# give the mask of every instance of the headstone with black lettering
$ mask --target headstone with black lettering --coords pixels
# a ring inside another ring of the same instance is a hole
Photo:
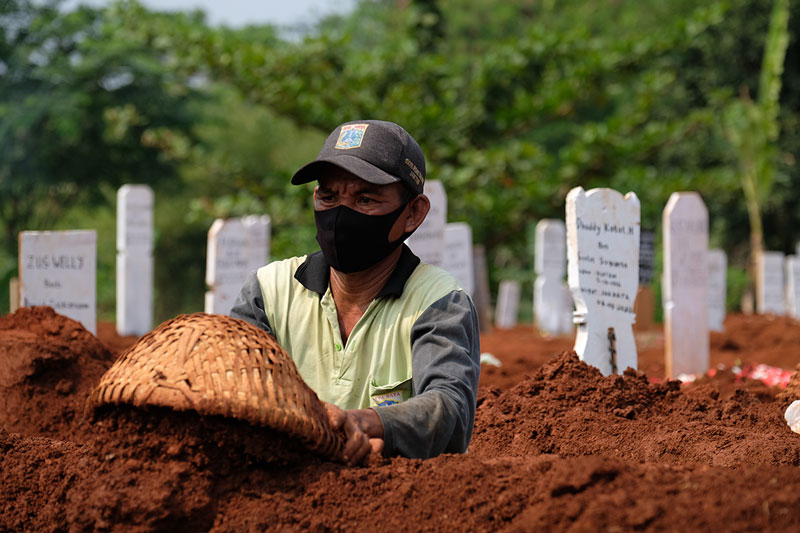
[[[671,195],[663,213],[664,256],[663,297],[665,328],[665,361],[667,377],[676,378],[683,374],[703,375],[708,369],[709,361],[708,297],[708,210],[697,192],[676,192]]]
[[[154,197],[152,189],[146,185],[124,185],[117,192],[117,249],[116,322],[117,330],[120,335],[142,335],[151,330],[153,319],[153,216]]]
[[[570,332],[573,328],[572,321],[572,313],[573,309],[571,298],[565,298],[564,294],[569,291],[564,281],[566,270],[566,229],[563,221],[556,219],[542,219],[537,223],[535,233],[535,253],[534,262],[536,277],[534,284],[534,316],[537,329],[544,334],[557,335]]]
[[[726,315],[726,287],[727,257],[724,251],[720,249],[710,249],[708,252],[708,307],[709,315],[708,322],[710,330],[719,332],[724,331],[724,322]]]
[[[447,217],[447,198],[443,184],[436,180],[425,181],[424,188],[424,194],[430,199],[430,209],[424,221],[416,231],[407,239],[406,243],[410,248],[423,262],[438,266],[443,266],[444,256],[444,235]]]
[[[786,311],[785,291],[784,282],[785,258],[783,252],[771,251],[762,251],[757,258],[756,293],[756,309],[759,314],[767,314],[784,315]]]
[[[796,319],[800,319],[800,256],[794,255],[787,256],[785,265],[787,313],[792,317]]]
[[[628,367],[637,369],[637,352],[632,328],[635,318],[633,308],[638,286],[640,225],[640,205],[638,197],[632,192],[623,195],[613,189],[601,188],[585,191],[581,186],[570,190],[566,200],[566,214],[568,281],[576,305],[575,322],[578,326],[575,349],[581,359],[599,369],[604,374],[620,373]]]
[[[444,253],[441,266],[456,278],[469,295],[474,295],[474,275],[472,241],[472,233],[471,228],[466,222],[446,223],[444,234]]]
[[[518,310],[521,290],[519,282],[512,280],[502,280],[499,285],[497,301],[495,311],[495,326],[500,329],[509,329],[515,327],[517,323]]]
[[[92,335],[97,333],[96,310],[96,275],[97,235],[95,230],[79,230],[77,231],[22,231],[19,236],[19,257],[20,295],[21,305],[25,307],[41,305],[52,307],[56,312],[80,322]]]

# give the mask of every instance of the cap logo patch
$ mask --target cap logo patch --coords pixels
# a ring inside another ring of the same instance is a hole
[[[362,143],[365,132],[369,124],[350,124],[342,126],[335,148],[336,149],[345,150],[360,147]]]
[[[405,163],[410,169],[410,177],[415,181],[417,185],[421,184],[423,182],[424,178],[421,172],[413,162],[406,158]]]

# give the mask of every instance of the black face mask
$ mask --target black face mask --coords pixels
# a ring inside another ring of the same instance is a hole
[[[327,263],[336,270],[343,273],[360,272],[374,265],[386,257],[400,245],[412,232],[406,233],[393,242],[389,242],[390,230],[408,203],[404,204],[394,211],[383,215],[366,215],[342,205],[330,209],[314,212],[317,229],[317,239]]]

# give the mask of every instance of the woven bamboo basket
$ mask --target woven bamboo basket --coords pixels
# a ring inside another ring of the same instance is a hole
[[[337,457],[343,448],[344,436],[331,428],[325,409],[315,393],[302,379],[293,361],[271,335],[241,320],[221,315],[196,313],[180,316],[163,323],[121,354],[90,394],[87,406],[94,408],[109,404],[128,404],[138,407],[151,406],[166,407],[181,411],[192,410],[205,415],[219,415],[235,418],[283,432],[302,441],[309,449],[330,457]]]

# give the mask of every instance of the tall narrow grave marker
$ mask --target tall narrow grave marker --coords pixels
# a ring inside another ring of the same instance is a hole
[[[663,213],[664,249],[663,299],[664,303],[666,372],[668,377],[676,378],[682,374],[703,374],[708,370],[709,352],[708,311],[708,210],[697,192],[678,192],[671,195]]]
[[[710,249],[708,253],[708,309],[709,313],[708,324],[710,330],[719,332],[724,331],[724,322],[726,314],[726,285],[727,257],[724,251],[720,249]]]
[[[786,314],[785,290],[784,283],[785,257],[783,253],[775,251],[764,251],[758,256],[756,282],[756,306],[758,314],[769,314],[782,315]]]
[[[474,275],[472,241],[472,233],[471,228],[467,223],[456,222],[445,225],[444,235],[444,254],[442,260],[442,267],[453,275],[471,297],[474,293]]]
[[[509,329],[514,327],[517,323],[518,310],[521,290],[519,282],[512,280],[505,280],[500,282],[495,312],[495,324],[497,328],[504,329]]]
[[[424,194],[430,199],[430,209],[424,221],[420,226],[407,240],[407,244],[411,249],[422,261],[437,266],[443,266],[444,256],[444,235],[447,217],[447,198],[443,184],[436,180],[425,181],[424,188]]]
[[[95,230],[82,230],[78,231],[24,231],[20,233],[19,240],[20,299],[22,306],[49,305],[58,313],[78,321],[93,334],[97,333],[96,312],[96,270],[97,236]]]
[[[790,255],[786,257],[786,270],[785,274],[786,278],[786,290],[787,312],[790,316],[796,319],[800,319],[800,256],[794,255]]]
[[[536,278],[534,285],[534,314],[536,326],[543,333],[555,335],[570,332],[572,328],[572,304],[571,297],[565,297],[565,293],[569,292],[563,280],[566,273],[566,229],[563,221],[555,219],[543,219],[537,223],[535,233],[535,255],[534,259]]]
[[[116,286],[117,332],[122,335],[142,335],[151,329],[153,318],[153,211],[154,198],[152,189],[145,185],[124,185],[117,192],[117,256],[116,269],[117,275]]]
[[[603,374],[620,373],[628,367],[637,368],[637,354],[632,326],[635,320],[633,308],[637,290],[640,229],[640,204],[636,195],[630,191],[624,196],[612,189],[602,188],[585,191],[581,186],[570,190],[566,200],[567,255],[569,286],[576,304],[575,321],[578,326],[575,350],[584,361],[600,369]]]

